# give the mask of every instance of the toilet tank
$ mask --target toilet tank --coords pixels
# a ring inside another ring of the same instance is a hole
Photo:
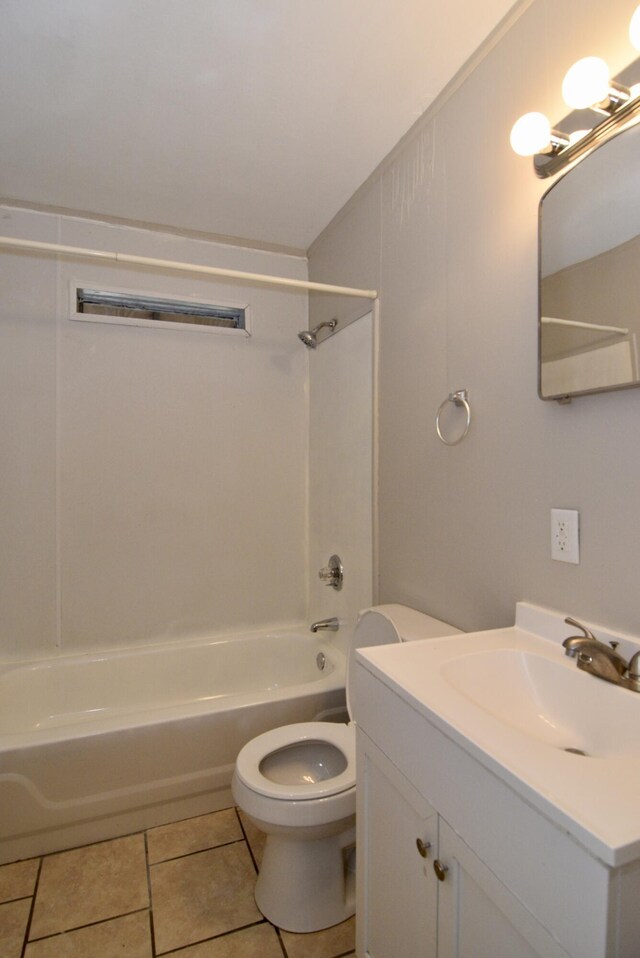
[[[350,647],[346,669],[346,700],[350,719],[355,722],[354,707],[355,653],[358,648],[370,647],[406,641],[413,641],[458,634],[462,631],[445,622],[406,606],[398,604],[386,604],[369,608],[360,612]]]
[[[449,635],[460,634],[461,630],[443,621],[409,607],[399,604],[386,604],[373,607],[364,611],[376,613],[380,617],[386,619],[399,637],[389,641],[412,641]],[[359,623],[364,613],[362,611],[359,618]],[[374,642],[376,646],[382,642]],[[362,643],[363,648],[367,643]]]

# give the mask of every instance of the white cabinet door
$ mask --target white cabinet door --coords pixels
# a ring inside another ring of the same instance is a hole
[[[357,955],[361,958],[436,958],[436,904],[438,885],[432,870],[437,838],[437,814],[429,804],[364,733],[358,730],[357,843]],[[417,845],[418,840],[425,845],[422,856]]]
[[[440,816],[439,822],[438,863],[445,868],[444,879],[438,882],[438,958],[568,958],[567,954],[532,915],[480,860]]]

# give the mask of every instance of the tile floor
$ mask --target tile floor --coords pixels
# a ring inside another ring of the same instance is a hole
[[[264,838],[234,809],[228,809],[132,835],[0,867],[0,958],[191,958],[337,958],[354,954],[354,919],[321,932],[302,936],[279,930],[263,919],[254,902],[253,889]]]

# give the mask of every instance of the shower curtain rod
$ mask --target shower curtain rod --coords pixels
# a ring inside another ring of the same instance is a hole
[[[629,335],[629,329],[621,327],[591,323],[581,321],[542,316],[541,319],[541,324],[559,325],[578,328],[587,330],[607,332],[624,336]]]
[[[44,242],[19,239],[0,235],[0,247],[9,247],[19,249],[74,256],[79,256],[130,264],[226,277],[294,288],[311,290],[323,293],[332,293],[352,297],[365,298],[373,300],[377,299],[377,291],[346,287],[308,281],[292,279],[215,267],[153,258],[129,254],[96,250]]]

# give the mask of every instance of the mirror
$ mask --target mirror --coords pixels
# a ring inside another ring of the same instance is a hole
[[[640,336],[640,123],[620,133],[588,155],[553,185],[540,201],[539,356],[539,394],[542,399],[567,400],[571,397],[640,385],[638,346]]]

